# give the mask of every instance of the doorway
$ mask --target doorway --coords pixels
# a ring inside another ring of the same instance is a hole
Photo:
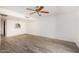
[[[0,14],[0,49],[3,49],[4,44],[5,40],[4,42],[5,39],[6,33],[6,15]]]

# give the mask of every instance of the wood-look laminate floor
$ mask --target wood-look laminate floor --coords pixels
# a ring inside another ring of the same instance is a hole
[[[3,37],[1,45],[1,48],[0,53],[73,53],[77,52],[78,53],[79,52],[79,48],[77,47],[75,43],[65,41],[54,39],[47,38],[43,37],[30,35],[26,34],[23,35],[22,35],[11,37],[7,37],[5,38]]]

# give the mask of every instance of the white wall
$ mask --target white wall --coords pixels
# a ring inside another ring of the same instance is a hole
[[[76,12],[73,12],[71,13],[60,15],[57,17],[56,18],[56,37],[61,39],[64,40],[70,41],[74,42],[76,39],[78,30],[77,32],[77,17],[78,19],[77,14]]]
[[[54,16],[40,16],[36,18],[34,19],[36,20],[30,21],[29,20],[27,27],[28,25],[28,31],[27,32],[31,34],[36,35],[42,36],[49,37],[53,38],[55,34],[55,30],[57,30],[55,28],[56,24],[56,20]]]
[[[14,18],[7,18],[7,22],[6,27],[7,25],[6,32],[6,36],[13,36],[23,34],[25,34],[27,30],[26,25],[26,21],[22,20],[24,19],[20,20],[19,18],[12,17]],[[16,28],[15,24],[18,23],[21,25],[21,28]]]
[[[79,48],[79,11],[76,11],[71,13],[60,15],[57,17],[56,18],[56,37],[63,40],[75,42]]]
[[[79,11],[77,11],[77,15],[76,22],[76,26],[75,30],[76,28],[76,32],[77,36],[76,34],[76,40],[75,41],[78,47],[79,47]]]

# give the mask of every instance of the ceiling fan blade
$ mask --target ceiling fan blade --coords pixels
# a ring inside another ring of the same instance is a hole
[[[25,8],[28,10],[35,11],[35,10],[29,8]]]
[[[47,11],[39,11],[42,13],[50,13]]]
[[[38,11],[39,11],[43,9],[44,7],[43,6],[39,6],[39,8],[35,10]]]
[[[29,14],[31,15],[35,13],[37,12],[33,12],[31,13]]]

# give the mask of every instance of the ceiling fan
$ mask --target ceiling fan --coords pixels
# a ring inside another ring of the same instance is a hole
[[[35,9],[27,8],[25,9],[28,10],[33,11],[33,12],[29,14],[32,15],[36,13],[40,16],[42,16],[41,12],[42,13],[47,14],[50,12],[44,10],[44,6],[36,6]]]

